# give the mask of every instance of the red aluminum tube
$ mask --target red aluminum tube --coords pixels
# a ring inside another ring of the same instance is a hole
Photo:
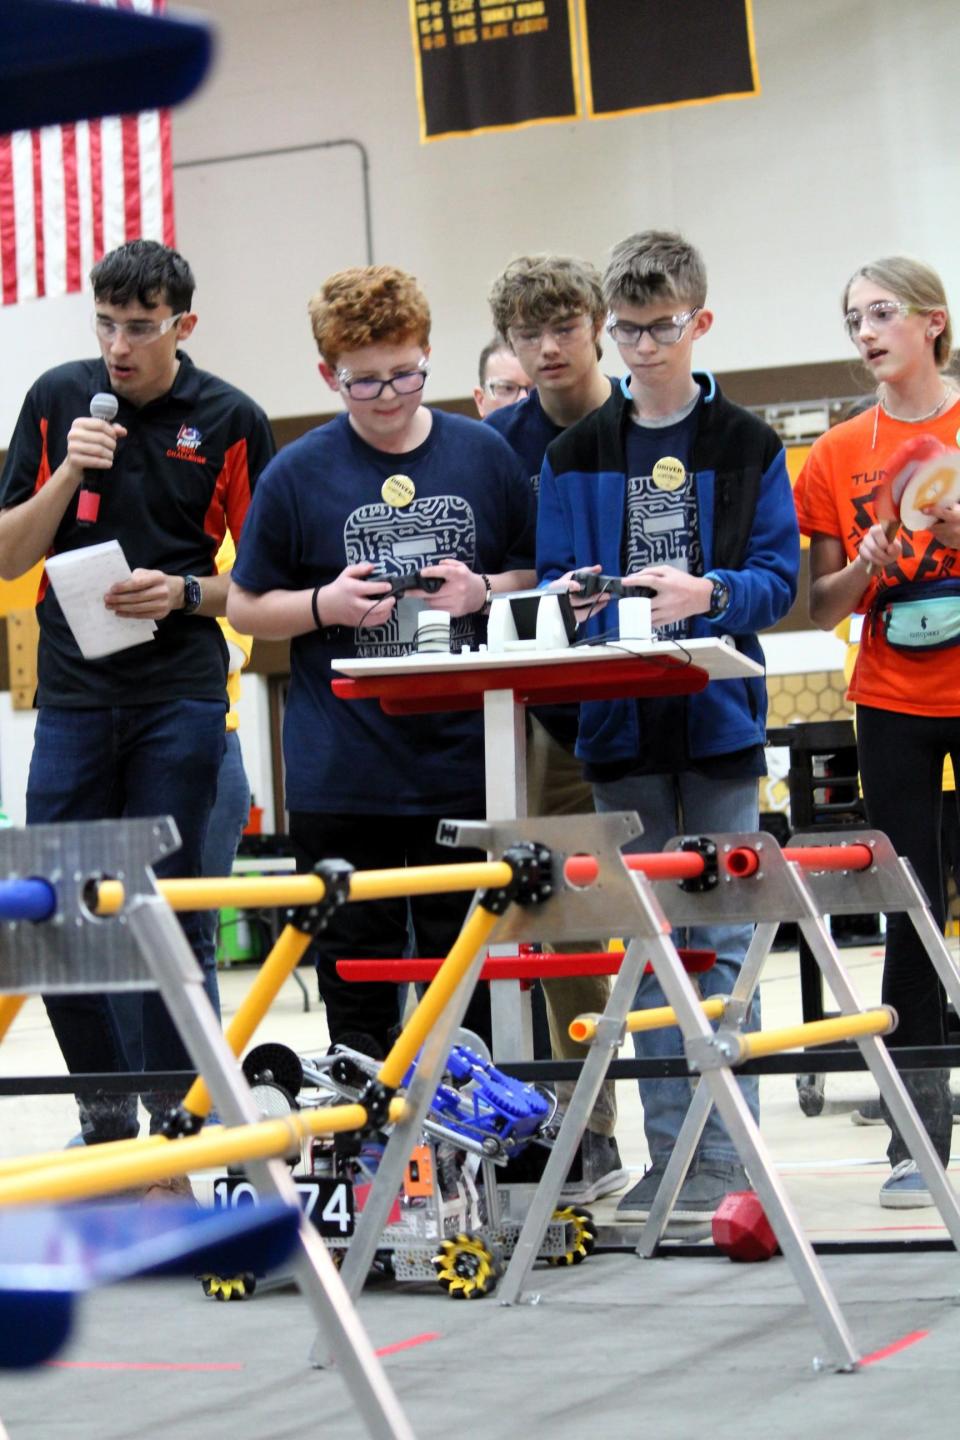
[[[623,960],[623,951],[603,951],[559,954],[527,953],[487,956],[479,979],[487,981],[514,980],[529,982],[539,978],[566,978],[583,975],[613,975],[618,973]],[[353,982],[428,981],[433,979],[443,962],[442,958],[399,958],[393,959],[361,959],[341,958],[336,961],[337,973],[342,979]],[[717,955],[711,950],[680,947],[677,952],[687,973],[701,973],[713,967]],[[652,966],[648,963],[645,973],[652,973]]]
[[[860,871],[869,869],[874,862],[873,850],[863,842],[843,846],[785,847],[782,852],[787,861],[797,863],[804,869],[816,872]],[[702,856],[697,851],[673,851],[623,856],[627,868],[641,871],[651,880],[680,880],[699,877],[705,868]],[[600,869],[595,858],[587,854],[568,857],[564,867],[564,874],[568,883],[578,888],[588,888],[597,878]],[[729,851],[723,862],[726,872],[736,879],[748,878],[759,871],[761,861],[757,851],[746,845]]]
[[[797,863],[804,869],[816,872],[833,871],[860,871],[869,869],[874,861],[873,852],[868,845],[859,842],[844,846],[785,847],[782,852],[787,861]],[[745,846],[732,850],[725,858],[724,862],[727,873],[736,878],[748,878],[758,871],[761,861],[757,851]]]
[[[642,871],[650,880],[679,880],[699,877],[704,871],[704,859],[699,853],[691,851],[674,851],[631,854],[622,857],[628,869]],[[594,857],[587,855],[576,855],[568,857],[564,867],[564,875],[568,883],[578,888],[586,888],[595,881],[599,873],[598,863]]]

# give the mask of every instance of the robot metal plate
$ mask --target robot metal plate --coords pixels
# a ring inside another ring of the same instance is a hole
[[[42,878],[54,887],[58,910],[51,920],[40,923],[13,921],[0,923],[0,994],[25,994],[156,988],[127,922],[125,912],[104,918],[93,914],[84,899],[91,881],[115,879],[124,883],[127,905],[133,896],[157,892],[151,866],[180,847],[180,837],[171,817],[62,823],[0,830],[0,879]]]

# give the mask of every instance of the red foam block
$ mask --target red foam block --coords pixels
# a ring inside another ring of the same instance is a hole
[[[779,1251],[778,1242],[758,1196],[753,1190],[728,1193],[711,1219],[714,1244],[734,1261],[751,1262],[767,1260]]]

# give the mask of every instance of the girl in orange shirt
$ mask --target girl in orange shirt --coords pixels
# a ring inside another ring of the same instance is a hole
[[[897,853],[910,859],[941,927],[946,919],[940,844],[943,764],[948,753],[960,764],[960,657],[954,649],[894,648],[879,618],[879,605],[908,596],[905,587],[920,581],[944,586],[938,604],[955,605],[960,620],[960,504],[932,505],[928,529],[887,536],[876,515],[876,499],[888,457],[909,437],[930,434],[954,449],[960,441],[960,393],[947,374],[951,355],[951,320],[942,281],[929,267],[901,256],[866,265],[856,272],[843,292],[844,324],[862,360],[877,384],[877,405],[826,433],[815,443],[795,490],[801,530],[810,536],[810,614],[816,624],[829,630],[853,611],[866,614],[860,650],[848,694],[856,703],[859,767],[869,823],[889,836]],[[900,1016],[893,1043],[906,1047],[946,1044],[946,1003],[938,977],[907,916],[889,916],[882,996]],[[952,1118],[948,1070],[907,1072],[903,1078],[942,1162],[949,1160]],[[892,1134],[888,1154],[893,1170],[881,1188],[880,1204],[888,1209],[932,1205],[932,1197],[887,1112]]]

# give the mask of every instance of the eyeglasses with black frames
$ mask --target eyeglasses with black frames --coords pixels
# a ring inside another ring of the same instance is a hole
[[[647,332],[656,345],[672,346],[680,341],[687,327],[703,307],[698,306],[693,309],[649,324],[642,325],[618,319],[612,312],[608,319],[606,328],[611,337],[620,345],[630,347],[637,345]]]
[[[346,370],[337,370],[337,379],[341,387],[356,401],[370,401],[379,398],[389,385],[397,396],[415,394],[423,389],[429,372],[428,363],[424,357],[413,370],[398,372],[385,379],[368,376],[355,377]]]

